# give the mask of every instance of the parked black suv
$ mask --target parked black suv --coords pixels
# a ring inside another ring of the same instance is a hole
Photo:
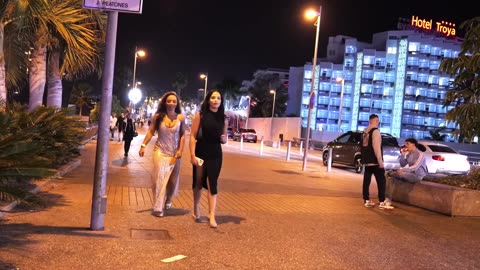
[[[333,141],[328,143],[324,148],[322,157],[324,166],[327,166],[328,160],[328,148],[332,148],[332,163],[338,163],[355,167],[354,168],[357,173],[362,173],[361,152],[361,145],[360,145],[363,132],[356,132],[350,131],[343,134]],[[400,168],[399,160],[400,150],[397,139],[391,135],[386,133],[381,133],[382,139],[384,165],[386,170],[396,169]]]

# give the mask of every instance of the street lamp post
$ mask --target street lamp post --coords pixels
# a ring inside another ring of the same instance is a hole
[[[248,108],[246,118],[245,128],[248,128],[248,121],[250,112],[250,108],[251,98],[250,96],[246,96],[246,97],[248,100]]]
[[[273,98],[272,113],[271,124],[270,129],[272,141],[274,140],[272,139],[274,139],[272,134],[273,120],[275,108],[276,91],[274,90],[270,90],[270,94],[273,94]]]
[[[343,101],[344,89],[345,79],[343,78],[337,78],[336,80],[337,82],[341,82],[341,90],[340,99],[339,110],[338,127],[338,132],[341,132],[342,115]]]
[[[208,73],[204,74],[202,74],[201,73],[200,78],[205,80],[204,96],[204,100],[206,97],[207,89],[208,77]]]
[[[140,57],[144,57],[146,54],[144,50],[139,50],[137,46],[135,47],[134,64],[133,74],[132,91],[134,88],[135,90],[137,85],[136,80],[136,74],[137,58]],[[134,107],[134,104],[131,103],[130,109],[133,111]]]
[[[311,86],[310,93],[310,98],[308,108],[306,135],[305,147],[303,161],[303,171],[305,171],[307,166],[308,153],[309,147],[310,127],[311,115],[311,111],[316,102],[315,103],[314,97],[315,73],[317,57],[318,43],[320,26],[321,16],[321,7],[320,5],[318,12],[313,10],[307,11],[306,16],[308,18],[316,18],[316,33],[314,53],[313,59],[312,72]]]

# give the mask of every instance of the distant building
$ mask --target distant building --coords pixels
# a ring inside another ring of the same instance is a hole
[[[359,42],[356,38],[345,36],[330,37],[327,49],[327,57],[318,61],[315,76],[315,101],[311,116],[311,129],[316,130],[343,132],[351,130],[363,130],[368,124],[368,116],[373,113],[380,115],[380,130],[398,137],[410,137],[423,138],[430,135],[429,131],[445,127],[443,132],[451,136],[454,127],[453,123],[447,124],[444,118],[447,111],[454,107],[443,107],[443,102],[449,82],[453,81],[453,78],[438,71],[442,59],[458,57],[461,42],[457,40],[412,30],[397,30],[373,34],[372,43]],[[302,67],[291,67],[290,72],[289,99],[287,113],[299,112],[302,119],[302,127],[306,127],[312,74],[312,63],[307,63]],[[342,81],[344,79],[342,107],[340,104],[342,89]],[[338,127],[340,111],[341,115],[340,131]]]

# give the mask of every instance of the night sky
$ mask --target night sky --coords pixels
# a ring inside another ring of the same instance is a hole
[[[134,47],[137,46],[147,51],[148,57],[137,61],[137,80],[159,90],[170,89],[176,73],[181,72],[188,76],[189,82],[186,91],[202,88],[205,82],[197,78],[201,72],[209,72],[209,86],[228,77],[239,81],[251,79],[254,71],[265,68],[276,68],[287,69],[291,66],[301,66],[312,59],[315,39],[315,26],[304,19],[304,11],[308,7],[317,7],[322,5],[322,13],[318,57],[325,57],[328,36],[347,35],[369,42],[373,33],[396,29],[396,24],[399,17],[409,18],[414,15],[435,20],[447,20],[458,25],[465,20],[480,15],[465,1],[409,1],[384,1],[332,0],[328,1],[282,0],[273,1],[255,0],[232,1],[224,0],[194,1],[178,0],[174,1],[144,0],[142,14],[119,13],[116,55],[117,67],[123,65],[133,67]]]

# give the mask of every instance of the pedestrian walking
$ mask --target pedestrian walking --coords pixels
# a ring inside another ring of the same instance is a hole
[[[112,115],[110,117],[110,124],[111,140],[115,139],[114,138],[115,131],[116,129],[116,124],[117,120],[116,113],[112,113]]]
[[[371,114],[369,118],[369,123],[362,136],[361,154],[362,158],[362,162],[364,165],[363,188],[363,192],[364,206],[368,208],[376,205],[370,198],[369,191],[372,175],[374,175],[377,183],[379,204],[379,208],[383,210],[389,210],[394,208],[389,203],[385,203],[386,179],[383,158],[382,140],[380,130],[378,129],[379,121],[379,117],[375,114]]]
[[[164,209],[170,209],[172,206],[172,200],[178,193],[181,159],[185,141],[184,135],[185,131],[185,119],[183,114],[181,114],[180,101],[175,92],[168,92],[163,95],[156,113],[153,117],[153,125],[150,125],[139,152],[140,157],[143,157],[146,146],[156,132],[158,134],[153,153],[154,171],[152,175],[152,189],[155,196],[152,214],[159,217],[164,216]]]
[[[123,131],[124,149],[124,157],[128,157],[128,155],[131,143],[136,133],[136,129],[134,124],[132,118],[131,114],[127,113],[126,118],[126,123],[124,127],[125,127]]]
[[[125,114],[123,113],[121,113],[117,118],[116,126],[118,130],[118,141],[119,143],[122,139],[122,134],[125,127],[125,118],[124,120]]]
[[[209,211],[208,215],[210,227],[217,228],[217,223],[215,217],[218,190],[217,185],[222,165],[222,151],[221,144],[227,143],[227,135],[226,135],[228,123],[224,111],[224,102],[223,97],[219,91],[213,90],[207,94],[202,104],[200,112],[196,112],[193,122],[191,132],[189,145],[191,158],[191,162],[193,166],[193,182],[192,187],[194,200],[193,219],[198,222],[200,219],[200,203],[202,191],[202,187],[207,189],[208,195],[208,203]]]

